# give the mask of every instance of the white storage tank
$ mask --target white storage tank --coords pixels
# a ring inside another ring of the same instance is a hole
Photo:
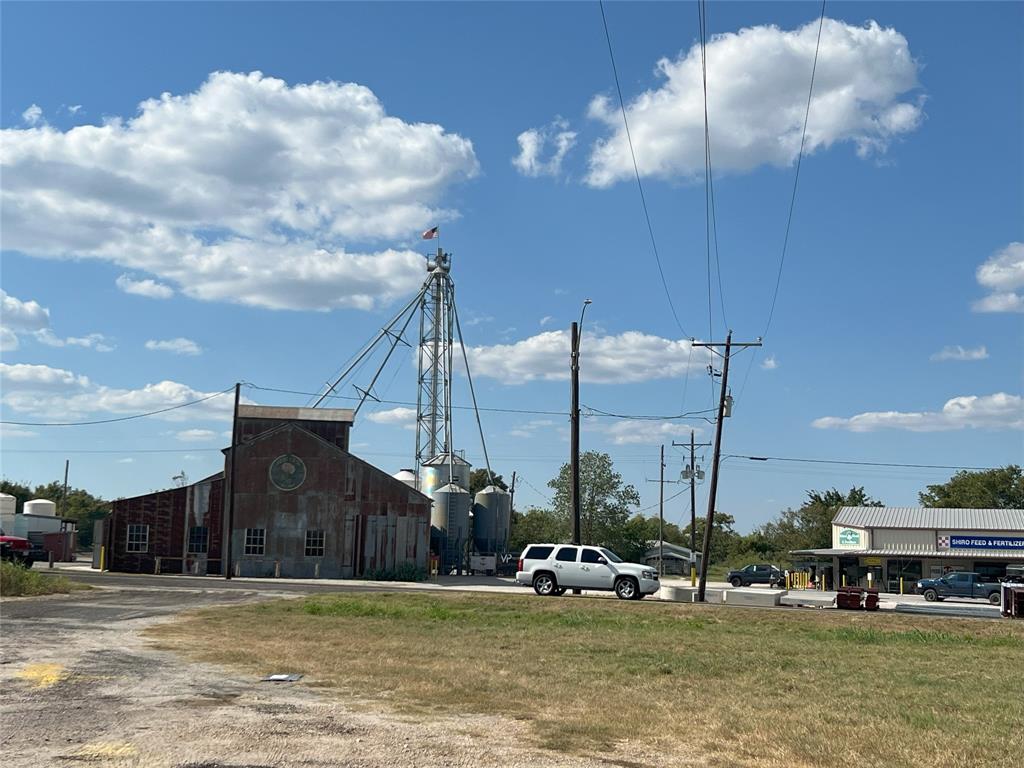
[[[442,453],[422,463],[421,470],[421,492],[427,495],[432,495],[434,491],[449,483],[453,483],[463,489],[468,489],[470,485],[471,464],[456,453],[452,455],[449,461],[449,453]]]
[[[5,516],[14,515],[16,511],[16,497],[4,493],[0,493],[0,515]]]
[[[473,529],[474,547],[478,553],[503,553],[507,551],[511,517],[511,497],[506,491],[495,485],[489,485],[475,495]]]
[[[57,506],[55,502],[43,499],[36,499],[25,502],[23,509],[23,513],[27,515],[31,515],[55,517],[57,513]]]
[[[402,482],[408,486],[415,489],[416,487],[416,476],[414,470],[406,468],[404,468],[392,475],[392,477]]]

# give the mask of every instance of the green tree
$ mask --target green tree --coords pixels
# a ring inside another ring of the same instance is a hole
[[[614,471],[612,459],[608,454],[594,451],[587,451],[580,456],[581,535],[583,543],[613,547],[616,541],[620,541],[630,516],[629,507],[639,505],[639,495],[633,486],[623,483],[621,475]],[[555,492],[552,511],[571,529],[572,523],[570,466],[565,463],[556,477],[547,483]]]
[[[765,556],[773,559],[786,558],[791,550],[827,548],[832,544],[832,521],[841,506],[882,506],[881,502],[870,498],[863,487],[852,487],[846,494],[834,488],[826,491],[807,491],[807,500],[797,509],[787,508],[776,519],[763,525],[755,531],[758,537],[747,542],[751,549],[765,552]]]
[[[486,469],[482,468],[471,471],[469,483],[470,484],[469,491],[471,495],[475,496],[475,494],[491,484],[491,479],[493,479],[493,484],[507,492],[508,488],[501,475],[492,473],[490,479]]]
[[[734,530],[735,520],[734,516],[717,511],[714,516],[714,525],[708,565],[727,562],[744,538]],[[706,517],[696,517],[696,542],[697,550],[701,552],[703,545],[704,531],[706,527]],[[689,546],[690,532],[691,527],[688,523],[682,531],[686,545]]]
[[[565,519],[548,510],[532,508],[523,514],[513,513],[512,520],[509,546],[512,551],[520,551],[530,544],[543,542],[558,543],[568,542],[571,538],[571,530],[566,524]]]
[[[78,545],[87,549],[92,545],[93,521],[100,519],[108,513],[110,504],[82,489],[69,487],[67,500],[63,515],[76,521],[78,532]],[[0,483],[0,492],[15,496],[17,503],[16,511],[21,512],[25,501],[36,499],[48,499],[58,504],[59,513],[63,491],[63,482],[57,481],[37,485],[33,490],[25,485],[3,479]]]
[[[1024,473],[1019,465],[1009,465],[1005,467],[981,471],[958,471],[946,483],[929,485],[925,491],[919,493],[919,502],[927,507],[1024,509]]]

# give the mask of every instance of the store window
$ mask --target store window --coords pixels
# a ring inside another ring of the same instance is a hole
[[[305,557],[323,557],[325,553],[325,536],[323,530],[307,530],[305,536]]]
[[[189,528],[188,554],[206,554],[208,551],[208,542],[209,536],[208,527],[204,526],[193,526]]]
[[[265,548],[265,529],[261,528],[247,528],[245,532],[244,555],[263,555]]]
[[[127,527],[127,536],[126,551],[129,553],[143,553],[148,551],[149,526],[145,524],[129,524]]]

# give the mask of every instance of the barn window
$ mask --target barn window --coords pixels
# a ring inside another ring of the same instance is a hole
[[[305,557],[323,557],[325,553],[325,536],[323,530],[307,530],[305,536]]]
[[[208,528],[205,526],[192,526],[189,530],[188,548],[187,552],[190,554],[206,554],[208,551]]]
[[[142,553],[148,551],[149,535],[149,526],[145,524],[129,524],[127,527],[127,542],[126,551],[130,553]]]
[[[261,528],[247,528],[245,531],[245,536],[244,555],[263,555],[265,547],[265,529]]]

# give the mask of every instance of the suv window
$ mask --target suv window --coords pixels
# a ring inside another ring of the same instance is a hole
[[[551,554],[554,548],[550,546],[530,546],[523,556],[523,560],[546,560]]]
[[[756,566],[754,565],[749,565],[742,569],[742,572],[748,573],[752,573],[756,570]]]
[[[581,555],[580,561],[586,563],[599,563],[600,559],[603,556],[597,550],[591,549],[583,549]]]
[[[563,547],[558,550],[555,558],[557,561],[570,562],[575,562],[577,558],[577,547]]]

